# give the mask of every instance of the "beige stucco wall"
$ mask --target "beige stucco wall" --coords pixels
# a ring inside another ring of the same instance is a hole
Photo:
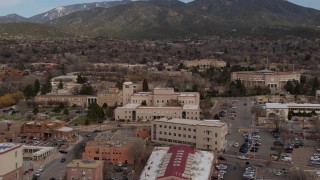
[[[16,170],[17,169],[22,167],[23,161],[22,146],[21,146],[7,152],[1,153],[0,154],[0,177],[9,173]],[[22,177],[19,178],[22,179]]]

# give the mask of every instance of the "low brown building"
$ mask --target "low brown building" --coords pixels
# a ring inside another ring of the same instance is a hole
[[[55,105],[61,103],[65,103],[71,106],[74,105],[83,107],[87,107],[90,104],[94,102],[97,102],[97,100],[95,96],[77,95],[40,95],[35,97],[35,102],[46,106],[50,106]]]
[[[33,121],[25,122],[22,127],[21,130],[21,135],[29,137],[36,137],[44,139],[48,139],[53,137],[56,138],[60,138],[68,140],[69,139],[73,136],[74,132],[75,131],[71,128],[67,127],[64,126],[64,122],[63,122],[59,120],[46,120],[42,121]]]
[[[84,153],[82,154],[82,158],[85,159],[101,160],[105,160],[110,163],[114,164],[127,162],[129,164],[133,164],[135,159],[139,158],[140,154],[146,146],[146,140],[140,137],[134,137],[125,132],[117,132],[114,134],[111,133],[101,134],[92,141],[87,142]]]

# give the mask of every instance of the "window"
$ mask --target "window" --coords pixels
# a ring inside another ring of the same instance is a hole
[[[217,133],[215,133],[215,137],[217,137]]]
[[[191,131],[191,128],[188,128],[188,131]]]
[[[17,151],[15,151],[15,157],[17,157]]]
[[[215,141],[215,145],[217,145],[217,141]]]

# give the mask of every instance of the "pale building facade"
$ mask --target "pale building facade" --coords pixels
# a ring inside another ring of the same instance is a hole
[[[227,144],[226,136],[228,132],[228,125],[219,121],[211,120],[196,121],[192,120],[184,119],[173,118],[173,119],[162,118],[157,120],[152,121],[151,130],[151,141],[157,143],[173,145],[177,145],[181,144],[193,146],[199,149],[206,150],[223,151]]]
[[[66,103],[71,106],[74,105],[84,107],[86,107],[92,103],[96,103],[97,102],[97,98],[96,96],[78,95],[39,95],[35,97],[35,102],[40,104],[47,105],[53,105],[59,103]]]
[[[18,144],[10,143],[0,143],[0,179],[3,180],[23,180],[23,169],[22,164],[23,166],[23,160],[22,145]]]
[[[273,113],[278,115],[278,116],[284,120],[287,120],[288,115],[289,111],[293,111],[295,113],[302,112],[300,113],[307,112],[305,113],[310,113],[313,111],[315,111],[315,113],[320,114],[320,104],[296,104],[294,103],[290,104],[272,103],[266,103],[266,117],[270,117],[268,116]]]
[[[242,84],[243,83],[245,87],[253,88],[258,86],[263,87],[268,87],[272,90],[276,90],[283,89],[285,85],[288,81],[292,81],[295,80],[299,82],[300,82],[301,75],[300,73],[292,72],[275,72],[270,70],[264,69],[266,70],[256,71],[246,71],[232,72],[231,75],[231,80],[233,81],[240,80]]]
[[[76,160],[72,160],[69,164],[66,165],[66,179],[69,180],[103,180],[104,162],[105,161],[99,160],[90,160],[74,159]]]
[[[183,65],[188,68],[194,67],[198,67],[200,71],[201,70],[208,69],[212,67],[220,68],[222,67],[226,67],[226,62],[224,61],[222,61],[214,59],[203,59],[199,60],[185,61],[184,60]]]
[[[103,104],[107,104],[109,106],[121,105],[122,101],[122,91],[117,88],[109,88],[109,89],[105,91],[101,91],[97,92],[97,104],[101,106],[102,108]]]
[[[166,107],[148,106],[143,106],[140,104],[128,104],[124,106],[116,108],[115,111],[115,120],[118,121],[151,121],[155,119],[164,118],[182,118],[186,119],[199,120],[200,118],[200,109],[198,105],[190,105]]]

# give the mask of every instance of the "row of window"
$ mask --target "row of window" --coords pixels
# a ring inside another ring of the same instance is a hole
[[[181,141],[179,140],[175,140],[163,138],[159,138],[159,141],[161,141],[173,143],[185,144],[193,146],[196,146],[196,143],[192,142]]]
[[[167,135],[167,133],[170,137],[171,135],[181,137],[187,138],[185,137],[192,138],[191,135],[181,134],[174,133],[168,132],[169,133],[165,132],[162,133],[162,131],[159,131],[159,134],[161,134]],[[196,139],[196,136],[193,136],[193,139]]]
[[[192,128],[187,128],[183,127],[185,128],[173,126],[167,125],[169,126],[165,125],[159,125],[159,128],[163,128],[161,127],[171,129],[176,129],[185,131],[189,131],[192,132],[190,131],[196,132],[196,129]]]

